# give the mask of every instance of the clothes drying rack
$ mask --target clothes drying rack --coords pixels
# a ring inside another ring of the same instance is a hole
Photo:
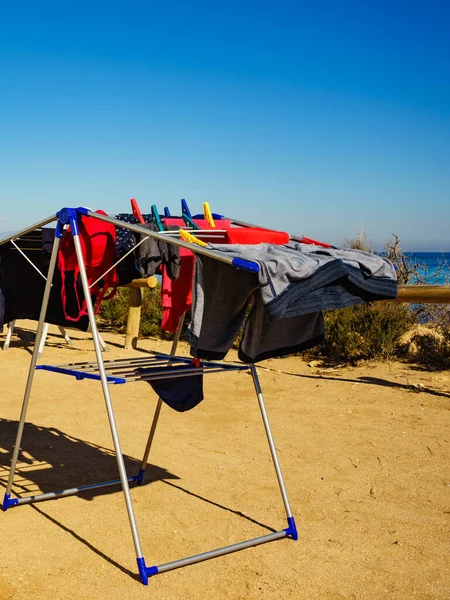
[[[221,261],[240,269],[256,272],[260,269],[257,263],[227,256],[213,250],[134,225],[97,213],[85,208],[64,208],[56,214],[56,231],[41,308],[36,337],[27,380],[8,481],[2,507],[3,511],[26,504],[77,494],[86,490],[119,484],[122,488],[134,545],[138,570],[142,583],[147,585],[150,576],[282,538],[298,539],[297,529],[290,505],[275,445],[255,364],[248,365],[195,360],[175,355],[185,315],[180,318],[178,329],[169,355],[156,353],[148,357],[104,361],[91,297],[79,233],[79,220],[84,216],[96,218],[149,237],[154,237]],[[142,484],[144,478],[148,459],[163,402],[158,399],[139,473],[129,477],[125,468],[109,386],[131,383],[135,381],[171,378],[238,370],[250,370],[287,519],[287,527],[275,532],[159,565],[147,566],[143,553],[130,492],[130,483]],[[98,380],[101,384],[112,436],[119,475],[119,479],[25,497],[12,497],[13,484],[31,391],[36,370],[45,370],[74,377],[78,380],[89,379]],[[68,225],[73,238],[91,329],[96,358],[94,362],[71,363],[64,365],[37,365],[39,344],[45,325],[45,317],[61,239]],[[54,221],[54,215],[18,233],[15,237]]]

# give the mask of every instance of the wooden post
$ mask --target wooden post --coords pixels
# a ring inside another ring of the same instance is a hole
[[[136,349],[138,340],[139,331],[142,300],[142,287],[135,287],[130,289],[130,299],[127,323],[125,342],[124,348],[127,349],[131,348]]]
[[[143,294],[143,288],[153,288],[158,284],[156,277],[153,276],[148,278],[134,280],[125,287],[130,287],[130,297],[126,332],[124,348],[127,349],[131,348],[136,349],[139,335],[140,320]]]

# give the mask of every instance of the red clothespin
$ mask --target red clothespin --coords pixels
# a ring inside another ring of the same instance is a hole
[[[141,224],[145,224],[145,221],[135,198],[131,198],[130,201],[132,210],[132,214],[138,219]]]

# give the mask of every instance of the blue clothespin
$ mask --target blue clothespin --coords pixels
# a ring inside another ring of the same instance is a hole
[[[192,228],[197,230],[201,228],[193,221],[192,216],[186,201],[187,200],[183,199],[181,200],[182,216],[182,217],[186,225]]]
[[[181,199],[181,203],[182,213],[183,215],[187,215],[190,219],[192,219],[192,215],[185,199]]]
[[[171,215],[170,211],[168,207],[164,207],[164,216],[167,217],[171,217]]]

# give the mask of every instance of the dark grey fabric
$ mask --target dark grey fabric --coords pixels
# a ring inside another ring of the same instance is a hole
[[[177,246],[149,238],[137,247],[135,251],[129,254],[117,265],[117,269],[120,285],[126,285],[136,278],[153,276],[163,263],[166,267],[167,273],[170,279],[175,280],[179,277],[180,265],[179,250]],[[116,254],[118,260],[125,256],[141,239],[141,235],[122,227],[116,227]],[[145,224],[141,224],[134,215],[125,213],[116,215],[117,219],[131,224],[135,224],[154,231],[158,231],[157,226],[152,222],[152,214],[143,214]],[[178,231],[179,227],[165,227],[166,230],[174,229]]]
[[[212,359],[221,359],[225,357],[238,333],[243,323],[249,303],[251,293],[259,284],[256,276],[202,255],[197,255],[194,279],[192,313],[192,320],[186,332],[186,339],[190,342],[192,354],[201,358]]]
[[[254,261],[261,267],[258,276],[259,287],[269,320],[275,321],[285,317],[298,316],[319,310],[341,308],[373,300],[397,298],[397,282],[395,270],[392,264],[384,258],[371,253],[348,249],[323,248],[305,244],[292,244],[277,246],[267,244],[249,245],[209,245],[214,249],[231,256]]]
[[[148,277],[154,275],[162,263],[166,265],[167,273],[171,280],[175,280],[179,277],[180,265],[179,247],[175,245],[150,237],[141,242],[142,238],[146,237],[142,234],[134,234],[136,246],[135,253],[134,251],[136,264],[140,277]],[[151,231],[158,232],[158,228],[155,224],[149,223],[141,226]]]
[[[276,322],[269,322],[258,286],[258,276],[204,256],[197,255],[196,271],[194,280],[192,320],[185,335],[190,343],[192,354],[201,358],[218,360],[225,357],[237,335],[245,318],[252,294],[254,299],[247,321],[239,352],[239,358],[245,362],[255,362],[271,356],[279,356],[303,350],[321,342],[323,338],[323,321],[320,311],[309,315]]]
[[[284,318],[273,322],[269,321],[259,290],[253,294],[253,304],[245,324],[244,330],[238,353],[239,359],[244,362],[251,363],[274,357],[278,357],[306,350],[322,342],[324,338],[324,325],[322,312],[316,312],[290,318]]]

